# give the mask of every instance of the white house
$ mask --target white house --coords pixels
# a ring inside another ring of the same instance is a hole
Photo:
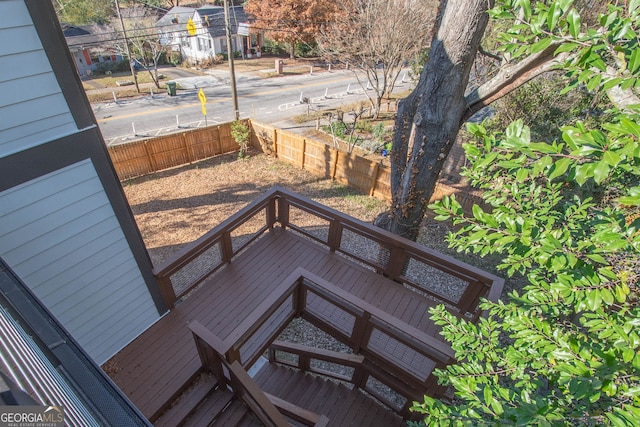
[[[218,55],[227,55],[227,43],[225,25],[224,8],[220,6],[204,6],[197,9],[185,7],[174,7],[155,24],[160,34],[161,43],[170,49],[181,53],[183,60],[195,63],[214,58]],[[261,34],[248,34],[249,22],[242,6],[230,7],[229,15],[232,50],[237,56],[250,57],[254,55],[260,56],[263,43],[263,38]],[[193,23],[195,30],[195,34],[191,34],[188,29],[189,22]]]
[[[37,0],[2,0],[0,4],[0,39],[12,41],[0,46],[0,181],[0,256],[97,364],[102,364],[167,312],[153,275],[149,257],[119,181],[113,169],[107,150],[50,3]]]

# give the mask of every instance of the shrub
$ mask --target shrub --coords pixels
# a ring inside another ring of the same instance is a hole
[[[238,155],[239,159],[240,158],[244,157],[248,149],[250,138],[250,128],[245,122],[240,120],[237,120],[231,123],[231,134],[234,139],[238,144],[240,148]]]

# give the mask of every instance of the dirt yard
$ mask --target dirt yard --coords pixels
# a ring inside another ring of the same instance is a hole
[[[273,186],[281,186],[360,219],[369,222],[387,207],[384,203],[326,179],[321,179],[302,170],[263,154],[253,153],[250,157],[240,160],[233,154],[216,157],[196,164],[177,168],[124,182],[123,187],[154,264],[156,265],[185,244],[195,240]]]

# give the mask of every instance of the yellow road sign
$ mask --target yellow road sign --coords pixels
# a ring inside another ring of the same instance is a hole
[[[201,88],[198,93],[198,97],[200,101],[203,106],[206,104],[206,97],[204,92],[202,88]]]
[[[186,25],[186,26],[188,33],[192,36],[196,35],[196,26],[192,19],[190,17]]]
[[[204,105],[202,105],[202,113],[205,117],[207,114],[206,106]]]

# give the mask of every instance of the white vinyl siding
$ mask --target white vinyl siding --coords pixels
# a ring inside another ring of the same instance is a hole
[[[5,260],[97,363],[102,364],[160,317],[91,161],[85,160],[0,193],[0,254]]]
[[[0,158],[78,131],[77,127],[51,67],[27,9],[21,0],[2,0],[0,4],[0,62],[0,123]]]

